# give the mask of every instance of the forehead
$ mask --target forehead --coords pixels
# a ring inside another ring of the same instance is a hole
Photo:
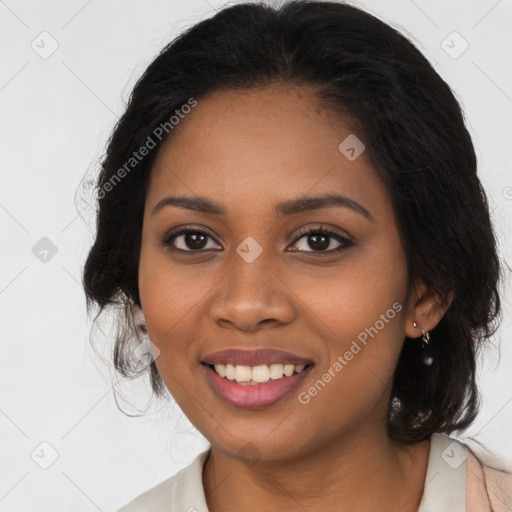
[[[388,202],[387,193],[364,150],[356,159],[349,159],[339,146],[346,141],[360,141],[361,145],[355,148],[359,152],[363,147],[364,136],[356,129],[357,124],[353,118],[323,108],[311,90],[287,84],[274,84],[268,87],[246,90],[228,90],[216,91],[198,100],[197,106],[181,120],[161,147],[152,171],[147,200],[148,207],[157,202],[167,193],[177,193],[221,197],[227,202],[248,206],[301,195],[340,192],[368,202]]]

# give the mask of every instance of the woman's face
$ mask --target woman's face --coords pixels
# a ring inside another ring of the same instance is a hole
[[[216,92],[204,98],[178,124],[160,151],[152,172],[145,208],[139,274],[140,297],[150,339],[161,351],[155,363],[167,387],[188,418],[213,446],[237,458],[250,452],[257,458],[274,461],[317,450],[343,435],[384,433],[394,370],[405,335],[419,336],[405,327],[414,320],[406,303],[407,265],[388,194],[371,165],[363,145],[351,129],[350,118],[321,110],[311,91],[277,83],[264,89]],[[159,203],[170,196],[204,200],[203,204],[181,201]],[[206,362],[236,366],[215,371]],[[343,198],[325,202],[322,198],[337,195]],[[287,356],[271,351],[257,352],[262,349],[285,351]],[[302,234],[309,227],[321,233]],[[223,352],[233,348],[247,353]]]

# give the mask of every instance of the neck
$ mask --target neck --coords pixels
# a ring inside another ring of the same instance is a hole
[[[359,432],[353,433],[287,460],[248,463],[229,456],[212,447],[210,456],[203,469],[203,484],[209,512],[218,512],[228,510],[241,510],[248,512],[264,509],[269,512],[301,508],[309,512],[331,510],[357,512],[376,510],[383,512],[416,512],[421,499],[428,461],[429,442],[425,441],[412,445],[400,446],[390,440],[385,432]]]

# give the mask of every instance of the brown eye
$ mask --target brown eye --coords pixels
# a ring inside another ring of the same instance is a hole
[[[292,250],[315,253],[332,253],[340,251],[354,245],[352,241],[333,230],[326,228],[312,228],[302,232],[300,237],[294,242],[295,247],[303,238],[302,248],[294,249]]]
[[[207,240],[207,235],[200,233],[188,233],[184,235],[184,243],[188,248],[193,249],[202,249],[205,247]]]
[[[208,242],[211,238],[208,233],[198,230],[187,229],[173,234],[164,238],[162,241],[162,246],[170,246],[174,249],[187,252],[197,252],[201,250],[214,249],[217,247],[208,247]]]
[[[309,245],[312,249],[317,250],[323,251],[323,250],[327,249],[330,244],[330,236],[322,234],[312,234],[307,236],[307,240]]]

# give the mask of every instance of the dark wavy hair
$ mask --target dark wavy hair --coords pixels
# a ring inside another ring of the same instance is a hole
[[[136,83],[125,111],[110,136],[96,187],[98,204],[96,237],[83,269],[83,281],[89,314],[94,302],[99,309],[96,318],[108,307],[118,308],[120,322],[113,353],[115,367],[126,377],[134,377],[138,371],[130,347],[135,336],[128,314],[132,305],[139,305],[138,272],[144,204],[153,162],[163,141],[154,136],[156,127],[162,126],[192,98],[199,100],[212,91],[269,86],[274,80],[310,88],[325,107],[354,116],[358,122],[371,160],[389,192],[406,257],[410,287],[421,281],[444,298],[453,292],[454,300],[437,326],[431,331],[427,354],[435,363],[427,365],[419,341],[405,338],[392,385],[388,418],[388,436],[400,443],[419,442],[435,432],[449,433],[467,427],[475,418],[480,404],[475,376],[477,352],[483,341],[494,334],[501,316],[498,288],[501,269],[486,196],[478,177],[475,152],[460,106],[449,86],[421,53],[405,36],[370,14],[347,4],[321,1],[289,1],[278,7],[248,2],[230,6],[185,31],[162,50]],[[149,139],[155,140],[157,146],[119,179],[120,170]],[[155,396],[163,395],[165,387],[154,362],[148,368]]]

